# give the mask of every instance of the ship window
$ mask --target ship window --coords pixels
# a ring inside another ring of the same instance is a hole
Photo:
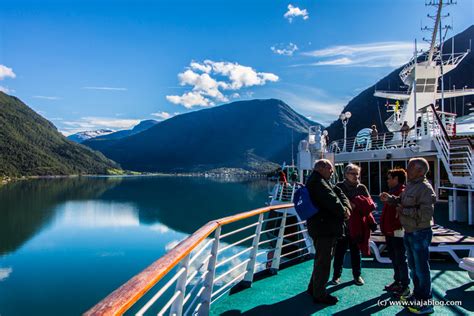
[[[434,92],[434,87],[436,86],[432,85],[426,85],[424,91],[425,92]]]
[[[391,168],[391,162],[389,161],[382,161],[381,164],[381,176],[382,178],[381,185],[382,183],[381,192],[388,192],[387,178],[387,174],[388,172]]]
[[[429,171],[426,176],[429,182],[434,186],[434,176],[435,172],[434,165],[434,161],[428,161],[430,171],[429,169]]]
[[[393,167],[394,169],[399,168],[406,169],[406,161],[394,161],[393,163]]]
[[[360,162],[359,165],[361,168],[361,175],[360,179],[361,183],[362,183],[368,187],[369,187],[368,182],[368,163],[366,162]]]
[[[426,83],[426,79],[424,78],[419,78],[416,80],[416,84],[418,85],[420,84],[424,85]]]
[[[426,84],[435,84],[436,80],[435,78],[429,78],[426,80]]]
[[[424,88],[424,85],[417,85],[416,88],[416,92],[423,92]]]
[[[375,195],[380,193],[380,187],[379,176],[380,178],[379,169],[379,163],[378,161],[376,162],[370,162],[370,194]]]

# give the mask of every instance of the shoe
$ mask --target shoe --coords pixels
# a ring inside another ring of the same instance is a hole
[[[413,293],[411,292],[410,292],[406,295],[401,295],[400,298],[401,301],[410,301],[414,299]]]
[[[341,282],[340,278],[334,278],[329,282],[327,283],[330,285],[339,285]]]
[[[411,292],[410,293],[410,289],[407,285],[406,287],[400,286],[400,288],[394,291],[393,292],[394,295],[401,298],[402,297],[406,297],[410,296]]]
[[[318,304],[333,305],[334,305],[339,301],[338,298],[329,294],[326,294],[325,296],[318,298],[313,298],[313,302]]]
[[[360,276],[356,278],[355,277],[354,281],[356,285],[361,286],[365,284],[365,282],[361,276]]]
[[[419,306],[415,305],[413,306],[409,306],[407,307],[410,312],[414,314],[429,314],[434,313],[434,309],[432,305],[423,305]]]
[[[398,282],[394,281],[394,282],[390,284],[385,286],[384,289],[386,291],[391,292],[395,292],[401,288],[400,284]]]

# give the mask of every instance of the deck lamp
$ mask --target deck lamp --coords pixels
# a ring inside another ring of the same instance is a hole
[[[346,149],[347,129],[347,127],[346,127],[349,120],[352,115],[351,112],[347,111],[348,112],[342,113],[340,115],[340,117],[339,117],[343,125],[344,131],[344,139],[343,150],[345,153]]]

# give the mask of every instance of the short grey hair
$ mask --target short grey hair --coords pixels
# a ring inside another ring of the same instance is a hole
[[[326,159],[320,159],[316,161],[314,165],[314,170],[318,170],[328,167],[326,166],[331,166],[332,168],[332,164],[330,160]]]
[[[422,170],[424,175],[425,175],[428,173],[429,169],[429,164],[427,160],[425,158],[417,157],[418,158],[413,158],[409,160],[408,164],[414,164],[417,169]]]
[[[347,165],[344,170],[344,174],[346,174],[351,171],[354,170],[355,170],[360,173],[361,169],[359,166],[351,163]]]

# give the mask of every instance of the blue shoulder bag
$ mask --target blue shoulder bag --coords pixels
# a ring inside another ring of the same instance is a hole
[[[317,214],[320,210],[315,206],[314,206],[311,200],[308,189],[304,186],[302,186],[295,191],[293,199],[294,207],[297,213],[301,220],[305,220]]]

